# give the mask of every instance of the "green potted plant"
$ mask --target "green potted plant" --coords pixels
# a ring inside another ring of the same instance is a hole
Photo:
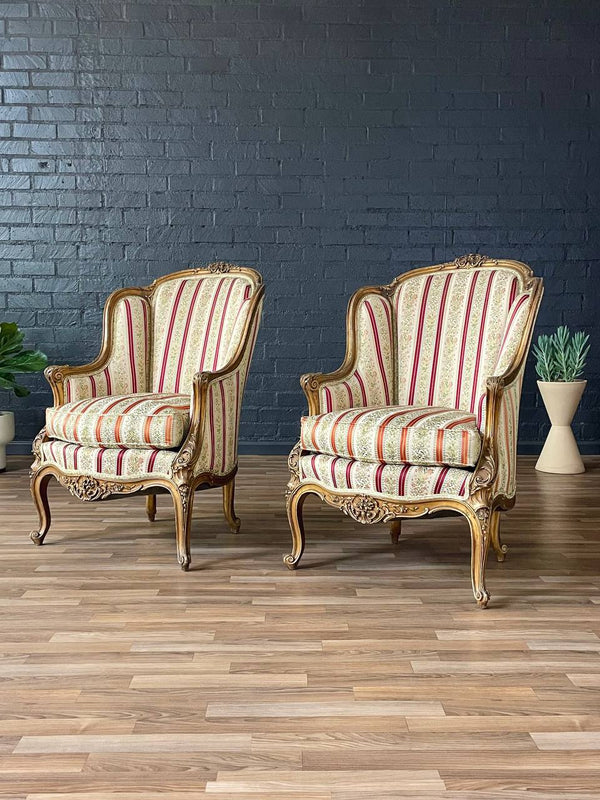
[[[47,356],[39,350],[26,350],[23,346],[24,335],[19,329],[16,323],[0,322],[0,390],[7,390],[14,393],[18,397],[23,397],[29,395],[29,389],[17,383],[15,375],[19,374],[36,372],[43,369],[47,363]],[[6,445],[14,439],[14,415],[12,411],[0,411],[0,473],[6,469]]]
[[[588,335],[581,331],[571,334],[567,326],[560,326],[551,336],[541,335],[532,350],[536,359],[536,370],[540,379],[537,383],[552,425],[536,466],[539,471],[566,474],[580,473],[586,471],[571,428],[571,423],[587,383],[582,377],[590,347]]]

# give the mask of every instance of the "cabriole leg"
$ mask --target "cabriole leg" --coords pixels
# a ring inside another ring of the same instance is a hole
[[[483,609],[487,606],[490,596],[485,586],[485,570],[490,541],[489,531],[490,513],[488,507],[481,507],[474,513],[469,515],[469,520],[471,536],[471,577],[473,593],[479,607]]]
[[[490,520],[490,536],[491,544],[495,552],[496,556],[498,562],[503,562],[505,559],[505,555],[508,550],[508,546],[502,543],[500,535],[500,510],[495,510],[492,514]]]
[[[173,487],[171,491],[173,499],[175,512],[177,558],[182,570],[188,571],[191,561],[190,541],[191,539],[191,524],[193,507],[194,493],[190,486],[185,483],[177,487]]]
[[[390,535],[391,541],[394,545],[398,544],[399,538],[401,534],[401,529],[402,521],[399,519],[397,519],[392,521],[390,528]]]
[[[238,533],[241,525],[241,520],[236,516],[234,506],[235,484],[235,479],[233,479],[223,486],[223,509],[224,515],[232,533]]]
[[[289,524],[292,536],[292,552],[283,558],[284,564],[291,570],[295,569],[298,565],[303,553],[305,544],[305,540],[303,518],[302,514],[304,502],[308,493],[303,491],[303,487],[299,485],[288,498],[287,505],[287,511]]]
[[[31,478],[30,487],[31,494],[38,513],[39,521],[39,529],[31,531],[30,536],[31,540],[37,545],[42,545],[51,523],[51,516],[47,493],[47,489],[51,474],[40,474],[39,472],[33,474]]]
[[[151,494],[146,496],[146,511],[148,519],[151,523],[155,521],[157,508],[157,503],[156,494]]]

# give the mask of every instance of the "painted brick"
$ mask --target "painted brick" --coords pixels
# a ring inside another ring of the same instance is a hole
[[[292,441],[305,403],[297,381],[301,372],[336,368],[344,355],[344,311],[350,293],[364,283],[389,281],[397,272],[479,249],[528,262],[547,284],[538,328],[545,333],[564,321],[598,336],[597,290],[600,245],[598,194],[590,189],[598,175],[596,47],[600,32],[596,0],[567,5],[561,0],[528,5],[495,0],[477,5],[438,0],[421,3],[346,3],[198,2],[174,3],[169,0],[93,3],[27,1],[1,3],[0,140],[0,304],[3,316],[23,323],[29,341],[44,344],[60,362],[80,363],[96,353],[103,301],[114,287],[146,283],[163,273],[220,258],[256,266],[265,275],[267,299],[242,420],[242,439]],[[521,437],[535,446],[548,429],[529,364],[522,407]],[[600,447],[600,430],[594,410],[600,359],[590,359],[588,391],[574,430],[587,447]],[[19,439],[33,436],[50,394],[36,375],[26,414],[19,415]],[[12,403],[0,392],[0,406]]]

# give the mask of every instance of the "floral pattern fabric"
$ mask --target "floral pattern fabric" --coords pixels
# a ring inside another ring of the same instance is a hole
[[[338,491],[356,491],[413,501],[439,497],[462,498],[467,495],[472,471],[449,467],[384,464],[377,464],[321,454],[301,456],[299,465],[301,483],[316,483],[328,489]]]
[[[301,425],[301,445],[306,450],[368,462],[392,464],[439,465],[463,467],[475,467],[481,448],[481,436],[473,414],[451,409],[412,406],[408,407],[387,406],[376,408],[351,409],[302,418]]]
[[[189,428],[190,420],[190,396],[173,394],[145,394],[141,393],[122,396],[112,396],[75,401],[57,408],[49,408],[46,412],[46,429],[48,436],[65,441],[90,446],[169,449],[177,447],[181,444]]]

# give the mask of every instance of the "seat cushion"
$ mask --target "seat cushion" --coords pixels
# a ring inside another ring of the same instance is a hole
[[[91,475],[98,478],[140,480],[149,477],[169,477],[172,465],[177,456],[177,452],[150,448],[116,448],[94,447],[54,440],[45,442],[41,446],[41,465],[50,464],[58,466],[62,472],[75,475]]]
[[[351,491],[372,494],[378,494],[410,501],[441,497],[458,498],[466,496],[473,473],[471,470],[450,467],[386,464],[359,461],[321,454],[301,456],[299,464],[301,483],[316,483],[328,489],[338,491]]]
[[[481,435],[477,427],[474,414],[460,410],[436,407],[398,406],[386,406],[374,408],[358,408],[312,416],[303,417],[301,423],[301,443],[305,450],[372,463],[470,467],[475,467],[481,448]]]
[[[174,394],[132,394],[118,396],[114,395],[69,403],[57,408],[49,408],[46,412],[46,429],[49,437],[76,444],[109,448],[143,448],[170,449],[180,446],[189,428],[190,395]]]

